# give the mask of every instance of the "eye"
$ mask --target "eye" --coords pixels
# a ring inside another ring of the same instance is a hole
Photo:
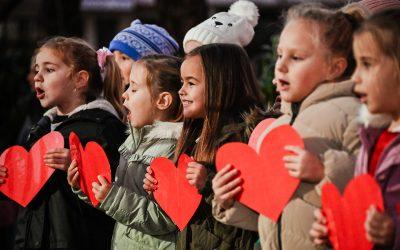
[[[216,19],[216,17],[212,17],[211,19]]]
[[[46,72],[50,73],[56,71],[54,69],[50,68],[46,68]]]
[[[228,23],[228,26],[232,27],[230,26],[234,25],[232,23]]]
[[[298,56],[292,56],[292,59],[296,61],[302,60],[302,58]]]

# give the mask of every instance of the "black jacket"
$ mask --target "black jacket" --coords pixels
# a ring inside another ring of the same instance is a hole
[[[18,215],[15,249],[36,248],[46,249],[53,248],[76,249],[110,249],[110,245],[114,223],[112,219],[103,213],[80,200],[72,191],[67,181],[65,172],[56,170],[42,189],[26,208],[22,209]],[[68,138],[71,131],[75,132],[79,137],[83,146],[90,141],[95,141],[103,147],[108,157],[111,166],[118,166],[119,156],[118,149],[125,139],[124,132],[126,128],[122,122],[108,111],[98,108],[93,108],[80,111],[73,114],[59,124],[55,129],[63,135],[65,142],[65,147],[69,148]],[[31,147],[35,142],[50,131],[51,121],[50,117],[44,116],[31,130],[27,144],[27,148]],[[113,176],[116,170],[112,168]]]

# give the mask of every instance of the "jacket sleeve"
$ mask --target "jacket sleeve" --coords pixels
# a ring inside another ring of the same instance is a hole
[[[71,188],[73,193],[78,196],[79,199],[92,206],[93,206],[86,194],[80,189],[76,189],[72,187]]]
[[[100,204],[99,209],[105,211],[106,214],[113,218],[118,222],[136,229],[150,235],[162,235],[177,231],[177,228],[167,215],[163,212],[156,202],[147,197],[139,195],[123,187],[113,184],[108,194],[102,203]]]
[[[224,224],[225,224],[241,228],[247,230],[258,231],[258,220],[259,214],[237,201],[235,201],[232,207],[228,209],[224,209],[217,203],[215,199],[212,202],[212,213],[215,219]]]
[[[358,124],[357,119],[353,118],[350,122],[345,130],[343,134],[342,145],[342,150],[338,150],[330,149],[325,152],[321,157],[325,170],[325,176],[316,187],[316,192],[321,196],[321,189],[324,184],[328,182],[331,182],[336,185],[341,192],[343,191],[349,181],[353,178],[354,174],[354,169],[356,162],[357,158],[357,154],[359,150],[360,146],[360,140],[358,134]]]

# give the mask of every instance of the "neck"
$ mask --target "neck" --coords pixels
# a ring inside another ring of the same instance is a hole
[[[400,113],[392,115],[393,120],[390,125],[389,127],[389,131],[391,131],[395,129],[400,127]]]
[[[77,108],[78,107],[86,103],[84,100],[80,99],[77,98],[70,103],[68,103],[60,105],[57,106],[57,115],[67,115]]]

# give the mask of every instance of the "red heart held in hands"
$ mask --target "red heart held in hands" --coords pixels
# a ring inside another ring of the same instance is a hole
[[[0,164],[5,166],[7,169],[7,175],[6,182],[0,186],[0,192],[1,192],[25,208],[41,189],[51,176],[55,170],[45,165],[44,160],[44,156],[48,150],[58,148],[64,148],[64,140],[62,135],[58,132],[51,132],[44,136],[34,144],[28,153],[22,146],[13,146],[5,150],[0,157]]]
[[[268,118],[263,120],[259,123],[257,125],[252,132],[248,142],[248,145],[252,148],[257,151],[256,148],[258,140],[261,139],[260,137],[263,133],[276,119],[274,118]]]
[[[322,188],[322,209],[327,219],[328,233],[330,241],[336,250],[365,250],[373,248],[373,243],[367,240],[364,225],[366,218],[366,212],[371,205],[375,205],[378,211],[384,211],[383,200],[380,188],[374,179],[370,175],[365,174],[352,179],[347,186],[342,197],[335,185],[330,183],[325,184]]]
[[[282,125],[271,130],[262,140],[259,154],[255,150],[247,145],[242,143],[228,143],[219,148],[216,157],[216,166],[218,171],[228,164],[239,170],[240,176],[243,180],[242,187],[242,192],[238,195],[237,200],[259,213],[264,215],[276,222],[287,203],[290,199],[295,191],[300,181],[296,178],[291,177],[284,166],[283,157],[291,153],[283,149],[288,145],[297,146],[304,149],[303,141],[296,131],[290,125]]]
[[[92,182],[98,182],[98,175],[103,176],[111,184],[111,174],[110,165],[106,154],[101,146],[95,142],[91,141],[87,143],[84,149],[83,148],[78,137],[75,133],[71,132],[69,138],[71,159],[76,160],[78,168],[79,176],[79,184],[81,189],[88,197],[91,203],[95,206],[99,204],[92,190]]]
[[[195,213],[201,201],[202,197],[198,192],[197,188],[189,184],[189,183],[185,176],[188,163],[193,161],[189,156],[182,154],[179,158],[178,163],[178,167],[175,167],[174,163],[168,159],[163,157],[155,158],[151,163],[151,168],[154,174],[154,177],[157,181],[157,188],[154,192],[154,198],[163,210],[179,228],[182,231]]]

